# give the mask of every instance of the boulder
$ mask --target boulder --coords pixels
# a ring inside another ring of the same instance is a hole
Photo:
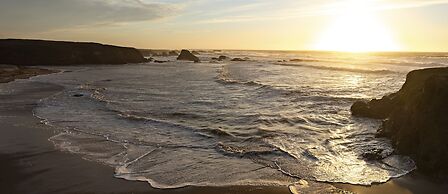
[[[290,59],[291,62],[319,62],[319,60],[311,59],[304,59],[298,58],[296,59]]]
[[[6,39],[5,39],[0,39],[0,64],[25,65],[70,65],[93,64],[115,64],[140,63],[147,61],[137,49],[133,48],[99,44],[98,43],[78,42],[53,41],[39,40]]]
[[[248,61],[246,59],[238,58],[235,58],[231,59],[231,61],[235,61],[239,62]]]
[[[219,62],[220,61],[227,60],[228,58],[229,57],[225,56],[222,55],[218,57]]]
[[[189,61],[200,62],[199,58],[194,55],[189,51],[184,49],[185,50],[182,50],[180,54],[177,58],[177,60],[184,60]]]
[[[386,96],[381,99],[368,102],[355,102],[351,108],[353,115],[380,119],[384,119],[383,123],[378,132],[379,136],[387,137],[391,139],[394,146],[399,153],[411,156],[416,162],[419,170],[428,175],[444,180],[448,180],[448,68],[432,68],[412,71],[407,76],[406,81],[402,88],[396,93]]]
[[[170,61],[155,60],[152,62],[157,63],[166,63]]]
[[[384,119],[388,117],[394,106],[394,101],[392,100],[395,94],[392,94],[385,96],[381,99],[372,99],[372,100],[368,102],[362,101],[358,101],[354,103],[351,107],[351,111],[354,116],[366,117],[378,119]]]

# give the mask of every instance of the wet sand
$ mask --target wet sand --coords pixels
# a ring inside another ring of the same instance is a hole
[[[234,193],[251,194],[290,193],[288,187],[261,187],[245,186],[223,187],[188,187],[177,189],[163,190],[151,188],[149,184],[144,182],[127,181],[113,177],[114,168],[91,161],[84,160],[80,156],[56,150],[52,143],[47,139],[54,135],[57,130],[41,123],[39,119],[33,116],[32,111],[38,100],[49,96],[63,90],[61,86],[29,82],[30,86],[7,95],[0,95],[0,170],[3,174],[0,178],[0,193],[18,194],[29,193],[146,193],[150,194],[167,193]],[[358,193],[392,193],[397,194],[420,193],[446,193],[448,186],[434,183],[422,176],[414,173],[404,177],[392,180],[387,183],[368,187],[345,184],[332,184],[337,187]]]
[[[360,194],[444,194],[448,193],[448,183],[438,183],[423,175],[422,175],[416,171],[402,177],[393,179],[385,183],[379,184],[375,184],[371,186],[362,186],[346,184],[332,184],[336,187]]]

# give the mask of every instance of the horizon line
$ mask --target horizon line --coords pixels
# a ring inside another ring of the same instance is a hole
[[[130,47],[141,50],[145,49],[150,50],[180,50],[184,49],[193,50],[213,50],[236,51],[253,51],[276,52],[318,52],[341,53],[361,54],[378,53],[448,53],[448,51],[429,51],[407,50],[385,51],[348,51],[326,50],[304,49],[251,49],[231,48],[233,49],[225,48],[159,48],[144,48],[126,45],[116,44],[110,43],[106,43],[99,41],[86,41],[67,40],[55,39],[43,39],[21,38],[0,38],[0,40],[31,40],[54,41],[69,42],[92,43],[97,43],[107,45],[125,47]]]

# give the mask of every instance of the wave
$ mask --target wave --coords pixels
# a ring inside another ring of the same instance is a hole
[[[322,66],[310,65],[302,64],[282,63],[274,63],[274,65],[284,66],[299,67],[311,68],[315,69],[326,70],[341,71],[358,73],[362,73],[381,74],[385,74],[400,73],[395,71],[389,70],[375,70],[359,69],[342,67],[338,67]]]
[[[250,86],[269,86],[255,81],[244,81],[233,79],[232,80],[230,72],[227,70],[226,66],[222,66],[221,68],[217,70],[218,75],[216,77],[216,82],[224,84],[238,84]]]

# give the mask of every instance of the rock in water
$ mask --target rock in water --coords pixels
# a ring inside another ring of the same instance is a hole
[[[231,59],[231,61],[235,61],[239,62],[248,61],[246,59],[238,58],[235,58]]]
[[[402,154],[410,155],[416,162],[418,169],[422,172],[437,178],[448,180],[448,68],[432,68],[412,71],[407,76],[406,81],[402,88],[396,93],[387,96],[379,100],[373,100],[369,102],[356,102],[351,108],[353,115],[374,118],[386,118],[378,132],[382,136],[389,137],[398,151]]]
[[[177,58],[177,60],[184,60],[189,61],[200,62],[199,58],[194,55],[189,51],[184,49],[185,50],[182,50],[180,54]]]
[[[78,42],[53,41],[39,40],[4,39],[3,39],[0,42],[0,64],[27,65],[68,65],[91,64],[115,64],[138,63],[142,63],[146,61],[140,52],[136,48],[121,47],[109,45],[105,45],[96,43]]]
[[[219,62],[220,61],[226,60],[229,58],[226,56],[222,55],[218,57]]]

